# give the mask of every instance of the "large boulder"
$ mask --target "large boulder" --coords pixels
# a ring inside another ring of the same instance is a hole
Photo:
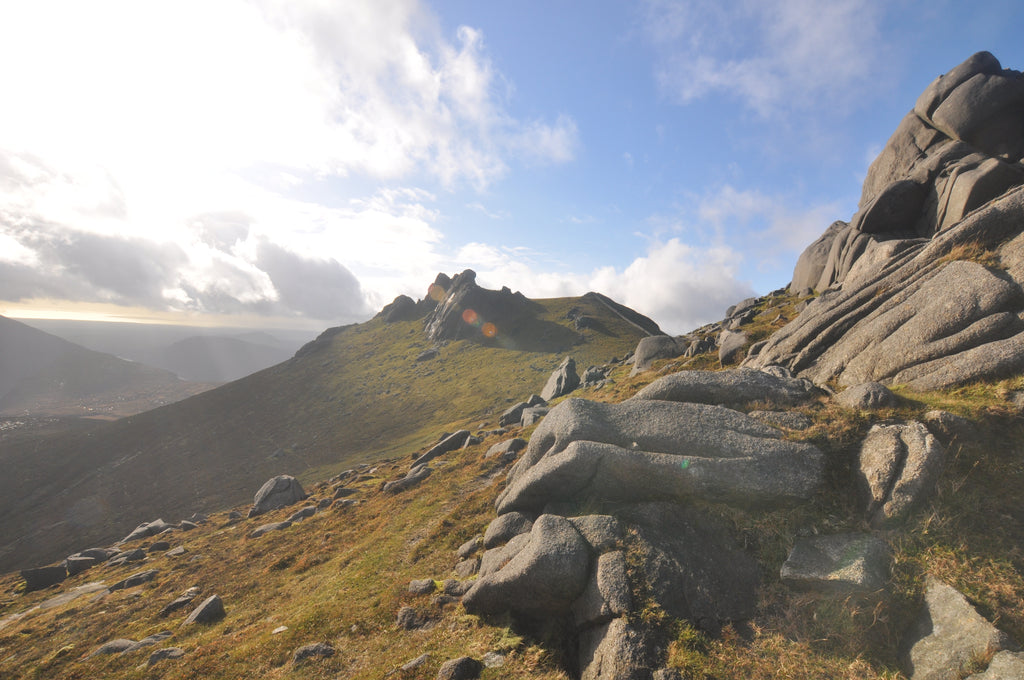
[[[645,680],[650,677],[657,663],[656,645],[650,632],[622,618],[618,618],[601,626],[583,631],[580,636],[579,659],[581,680]]]
[[[807,381],[746,369],[725,371],[683,371],[662,377],[640,390],[633,399],[656,400],[739,406],[757,402],[777,406],[792,406],[808,400],[814,395],[815,389]]]
[[[857,471],[868,518],[874,524],[879,525],[905,517],[910,510],[927,496],[934,486],[945,460],[945,450],[924,425],[916,422],[873,426],[861,446]]]
[[[963,677],[968,664],[1000,650],[1017,649],[1012,640],[978,613],[963,595],[950,586],[930,576],[926,585],[924,607],[907,635],[902,659],[904,667],[911,680],[957,680]]]
[[[300,483],[294,477],[287,475],[280,475],[270,479],[262,485],[255,495],[253,506],[249,513],[250,518],[255,516],[299,502],[307,497]]]
[[[560,614],[568,610],[571,603],[585,590],[590,560],[589,546],[569,520],[556,515],[541,515],[533,525],[528,541],[516,555],[497,571],[481,576],[463,598],[464,607],[471,613],[492,614],[510,611],[529,616],[541,616],[553,613]]]
[[[690,344],[689,340],[683,336],[675,337],[664,335],[657,335],[641,338],[634,352],[634,366],[630,375],[635,375],[647,370],[655,360],[673,358],[683,355],[686,351]]]
[[[576,389],[580,384],[580,379],[576,371],[576,367],[575,360],[571,357],[566,357],[563,361],[549,377],[547,382],[540,394],[541,398],[546,402],[569,393]]]

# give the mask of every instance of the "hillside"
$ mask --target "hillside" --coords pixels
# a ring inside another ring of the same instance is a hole
[[[184,382],[170,372],[87,349],[10,319],[0,317],[0,415],[119,417],[147,410],[191,396],[210,388],[209,384]]]
[[[317,479],[360,462],[410,455],[446,430],[497,428],[496,417],[510,404],[538,391],[565,354],[572,354],[582,368],[625,356],[645,332],[597,296],[536,301],[508,327],[499,323],[492,338],[460,320],[474,334],[464,339],[431,341],[425,336],[423,316],[388,322],[379,317],[366,323],[329,330],[287,362],[181,402],[107,424],[86,433],[0,445],[0,462],[7,472],[0,483],[0,567],[10,570],[59,558],[83,543],[111,541],[130,530],[143,517],[182,517],[242,502],[268,477],[286,471],[306,480]],[[438,355],[431,360],[417,361],[418,355],[436,345]],[[590,318],[589,326],[576,331],[572,316]]]

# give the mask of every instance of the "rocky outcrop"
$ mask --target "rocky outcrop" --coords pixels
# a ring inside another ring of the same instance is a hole
[[[546,402],[569,393],[576,389],[580,384],[580,379],[577,373],[575,360],[571,357],[566,357],[550,376],[540,394],[541,399]]]
[[[430,341],[439,342],[484,336],[488,338],[487,325],[495,329],[512,327],[520,320],[537,314],[538,306],[519,292],[513,293],[507,288],[497,291],[485,289],[477,285],[475,272],[467,269],[451,279],[449,285],[443,286],[443,297],[424,320],[425,334]],[[436,281],[435,286],[442,288]]]
[[[916,390],[936,389],[980,379],[998,378],[1024,368],[1024,248],[1020,236],[1024,210],[1024,166],[1020,163],[1024,142],[1024,75],[1002,68],[992,55],[981,52],[929,85],[873,164],[865,180],[858,211],[848,223],[836,222],[804,252],[798,263],[790,290],[813,288],[823,292],[795,320],[771,337],[763,348],[743,364],[755,368],[778,363],[821,385],[835,379],[843,387],[872,381],[907,385]]]

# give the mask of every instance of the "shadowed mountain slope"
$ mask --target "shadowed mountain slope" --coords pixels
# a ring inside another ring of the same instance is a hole
[[[330,329],[286,362],[185,401],[99,427],[86,434],[15,443],[0,449],[0,464],[6,472],[0,486],[0,569],[39,564],[86,545],[124,536],[141,518],[178,517],[242,502],[270,476],[287,472],[311,480],[360,462],[410,454],[435,439],[441,430],[487,423],[496,428],[496,417],[509,405],[542,388],[547,377],[568,352],[584,367],[626,355],[642,336],[635,326],[591,299],[568,298],[530,302],[531,314],[519,314],[511,326],[495,316],[493,337],[487,337],[480,326],[466,321],[468,339],[437,344],[437,357],[425,362],[415,360],[433,344],[425,337],[423,318],[387,323],[380,317],[363,324]],[[569,311],[600,321],[595,327],[575,331]]]

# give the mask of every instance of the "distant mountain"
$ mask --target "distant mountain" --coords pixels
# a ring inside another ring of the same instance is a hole
[[[368,322],[327,330],[288,361],[175,404],[77,433],[40,440],[0,444],[0,568],[31,565],[68,554],[73,549],[119,537],[145,517],[180,517],[245,501],[267,478],[282,473],[313,475],[395,455],[405,456],[432,441],[443,431],[487,425],[496,429],[498,416],[512,404],[541,391],[552,371],[571,353],[581,370],[624,358],[648,332],[598,296],[532,301],[510,293],[481,294],[467,274],[459,287],[469,301],[485,297],[515,304],[478,305],[456,315],[466,329],[461,339],[432,341],[425,332],[429,303],[404,320],[389,322],[380,316]],[[445,316],[454,329],[454,313]],[[436,306],[451,313],[452,304]],[[647,318],[646,327],[658,328]]]
[[[193,395],[211,386],[184,382],[171,372],[93,351],[7,318],[0,317],[0,415],[122,416],[147,410]]]
[[[39,319],[33,319],[26,324],[93,350],[108,353],[176,373],[181,379],[215,383],[229,382],[289,359],[297,349],[314,337],[313,331],[288,329],[258,330],[218,327],[214,328],[173,325]]]

